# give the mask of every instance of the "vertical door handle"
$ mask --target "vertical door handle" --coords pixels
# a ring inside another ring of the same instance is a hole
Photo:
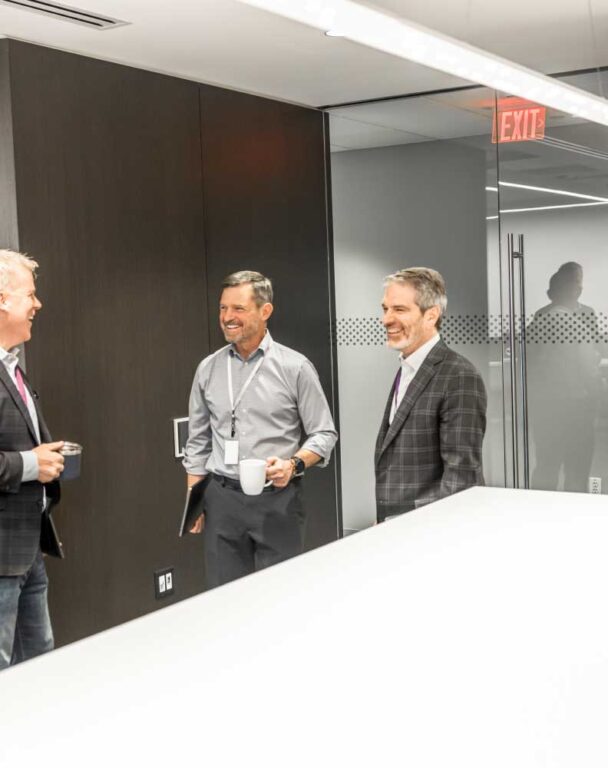
[[[514,235],[509,233],[507,237],[508,265],[508,295],[509,329],[510,369],[512,434],[512,459],[513,487],[518,489],[520,484],[519,471],[519,442],[517,393],[516,354],[515,297]]]
[[[524,234],[518,234],[517,250],[514,245],[514,234],[508,234],[509,270],[509,288],[510,310],[514,315],[515,305],[514,289],[515,281],[515,265],[517,261],[519,274],[519,336],[520,350],[518,371],[521,396],[522,430],[523,464],[523,488],[530,488],[529,433],[528,402],[527,371],[526,320],[524,248]],[[512,349],[511,384],[513,397],[517,395],[516,374]],[[510,325],[511,344],[515,343],[517,332],[514,316]],[[519,444],[518,435],[519,425],[516,421],[514,445],[516,450]],[[513,413],[517,419],[517,402]],[[513,464],[519,469],[519,460]],[[518,476],[518,484],[514,486],[519,488],[519,473]]]

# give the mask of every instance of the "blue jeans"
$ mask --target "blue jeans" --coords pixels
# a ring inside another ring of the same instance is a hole
[[[21,576],[0,576],[0,670],[51,650],[54,646],[47,600],[48,580],[42,555],[39,551],[30,569]]]

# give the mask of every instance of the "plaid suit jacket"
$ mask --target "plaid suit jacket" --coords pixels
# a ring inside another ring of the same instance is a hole
[[[482,446],[486,423],[487,396],[480,374],[468,360],[452,350],[441,340],[431,350],[409,385],[391,424],[388,423],[393,393],[391,389],[376,444],[375,459],[377,515],[379,522],[389,516],[412,510],[471,486],[484,484],[482,468]]]
[[[21,575],[29,569],[41,545],[43,550],[61,557],[63,556],[54,526],[50,516],[50,505],[59,500],[59,485],[57,481],[46,484],[47,510],[43,511],[43,485],[37,481],[21,483],[23,461],[19,452],[33,449],[38,443],[34,427],[26,406],[4,365],[0,362],[0,575],[5,576]],[[51,437],[40,410],[37,398],[24,375],[25,384],[33,398],[37,412],[42,442],[51,442]]]

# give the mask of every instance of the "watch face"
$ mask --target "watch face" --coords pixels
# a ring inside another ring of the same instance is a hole
[[[297,476],[303,474],[305,469],[305,465],[304,461],[300,457],[294,456],[293,459],[295,466],[295,475]]]

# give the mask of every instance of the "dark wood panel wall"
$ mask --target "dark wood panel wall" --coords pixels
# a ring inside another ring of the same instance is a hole
[[[333,399],[332,350],[330,340],[330,294],[326,200],[324,126],[323,114],[317,111],[208,86],[201,86],[201,103],[205,214],[205,234],[208,259],[209,317],[213,348],[223,344],[217,321],[218,288],[224,276],[233,271],[250,269],[262,272],[272,279],[275,296],[270,328],[274,338],[306,355],[315,365],[329,400]],[[336,538],[337,530],[336,499],[336,461],[328,468],[311,470],[307,475],[305,489],[308,516],[307,545],[313,547]]]
[[[56,514],[67,555],[65,562],[50,561],[51,607],[59,643],[86,635],[154,609],[153,570],[173,565],[178,598],[197,593],[203,585],[203,565],[197,540],[178,541],[175,535],[183,489],[183,472],[172,456],[172,418],[186,414],[186,395],[198,356],[207,353],[206,274],[202,221],[201,170],[198,88],[193,84],[43,48],[10,42],[13,125],[21,248],[40,261],[39,289],[43,303],[27,353],[28,370],[41,394],[43,407],[54,436],[83,443],[83,479],[64,484],[64,500]]]
[[[41,393],[44,411],[55,437],[81,441],[85,448],[82,479],[64,484],[64,499],[57,517],[67,554],[65,562],[50,562],[51,608],[59,645],[166,605],[154,599],[153,570],[167,566],[175,567],[176,601],[204,589],[201,537],[178,540],[175,534],[183,497],[184,473],[172,450],[172,418],[186,415],[191,378],[200,359],[222,343],[217,333],[217,305],[220,277],[234,269],[256,268],[275,278],[278,308],[272,327],[276,337],[308,354],[318,368],[329,398],[332,394],[325,161],[322,116],[314,111],[14,41],[1,41],[0,97],[5,108],[0,123],[0,181],[11,195],[11,180],[4,161],[13,145],[19,242],[0,221],[1,234],[40,261],[39,289],[44,306],[27,349],[28,373]],[[309,547],[336,538],[336,466],[311,474]]]
[[[9,40],[0,40],[0,202],[0,247],[18,248],[18,232],[15,181],[14,152],[13,142],[9,55]]]

